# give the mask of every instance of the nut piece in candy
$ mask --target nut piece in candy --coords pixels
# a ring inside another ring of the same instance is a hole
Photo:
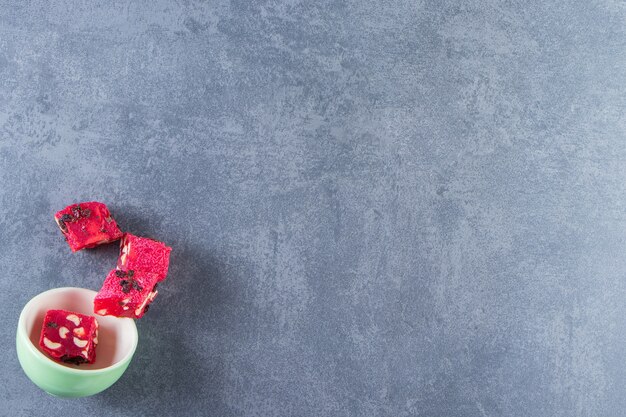
[[[87,340],[83,340],[79,339],[76,337],[74,337],[73,340],[74,344],[79,347],[82,348],[86,346],[87,346],[88,342]]]
[[[68,334],[69,330],[67,327],[63,326],[59,328],[59,336],[63,339],[65,339],[67,336],[67,332]]]
[[[130,242],[126,242],[126,241],[123,237],[122,242],[121,251],[119,260],[121,265],[123,265],[126,261],[129,251],[130,253],[131,244]]]
[[[66,318],[67,320],[72,321],[77,327],[80,323],[80,318],[77,316],[73,314],[68,314]]]
[[[83,337],[85,336],[85,332],[83,327],[78,327],[73,330],[74,335],[78,336],[79,337]]]
[[[51,349],[57,349],[61,347],[61,344],[59,343],[53,342],[47,338],[45,336],[43,340],[45,346]]]

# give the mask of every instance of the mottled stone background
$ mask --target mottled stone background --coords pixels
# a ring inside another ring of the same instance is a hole
[[[0,0],[0,311],[1,315],[0,416],[414,416],[437,417],[510,416],[626,416],[626,4],[621,1],[458,1],[424,0],[250,1],[47,1]],[[65,401],[44,394],[25,377],[17,362],[14,341],[18,313],[30,296],[57,286],[97,288],[118,254],[115,245],[71,255],[51,217],[55,211],[72,202],[92,199],[106,201],[125,230],[163,239],[174,248],[170,273],[152,310],[139,322],[140,344],[129,370],[114,387],[92,398]]]

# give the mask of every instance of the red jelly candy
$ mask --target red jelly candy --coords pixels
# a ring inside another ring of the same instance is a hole
[[[158,293],[156,289],[159,276],[153,273],[133,270],[122,270],[118,269],[110,271],[105,280],[101,289],[97,294],[94,300],[94,313],[101,315],[110,315],[120,317],[140,318],[148,309],[149,305],[154,299]]]
[[[163,243],[149,238],[141,237],[126,233],[121,240],[121,247],[117,265],[118,269],[151,272],[158,275],[158,281],[165,280],[168,270],[171,248],[167,246]]]
[[[66,363],[70,363],[78,365],[82,363],[91,363],[95,362],[98,331],[98,324],[95,317],[85,315],[65,310],[48,310],[45,316],[43,323],[39,344],[42,350],[55,360]]]
[[[72,251],[75,252],[85,248],[90,248],[102,244],[111,242],[120,239],[123,234],[120,230],[105,204],[98,202],[83,202],[85,203],[74,204],[69,206],[55,214],[55,219],[58,225],[65,237]]]

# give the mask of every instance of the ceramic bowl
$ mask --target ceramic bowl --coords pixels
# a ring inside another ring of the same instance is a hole
[[[127,368],[134,354],[138,341],[138,332],[133,319],[108,316],[96,316],[99,326],[99,343],[96,350],[96,362],[92,364],[73,365],[56,362],[46,355],[38,345],[44,317],[48,309],[63,309],[93,316],[93,302],[96,292],[88,289],[66,287],[46,291],[32,298],[24,307],[19,318],[16,337],[16,348],[19,361],[25,373],[35,384],[48,393],[63,397],[83,397],[98,393],[108,388],[118,380]]]

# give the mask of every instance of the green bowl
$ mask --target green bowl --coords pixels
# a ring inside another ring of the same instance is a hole
[[[106,389],[116,382],[128,367],[135,351],[138,341],[137,329],[133,319],[108,316],[97,316],[99,327],[99,343],[96,350],[96,360],[94,364],[71,365],[57,362],[48,357],[39,347],[39,339],[45,313],[50,309],[63,309],[93,316],[93,302],[96,292],[87,289],[66,287],[54,289],[41,293],[30,300],[22,310],[17,327],[16,346],[19,361],[28,378],[47,393],[62,397],[81,397],[93,395]]]

